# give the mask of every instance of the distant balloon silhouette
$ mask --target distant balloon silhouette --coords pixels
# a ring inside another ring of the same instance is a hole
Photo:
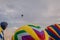
[[[21,18],[22,17],[25,15],[21,14]]]

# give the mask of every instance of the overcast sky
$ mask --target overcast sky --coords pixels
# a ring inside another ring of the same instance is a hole
[[[9,23],[9,27],[18,27],[25,24],[37,24],[42,26],[40,27],[45,27],[51,24],[60,23],[60,0],[0,0],[0,22],[3,21],[7,21]],[[25,16],[21,17],[21,15],[22,14]]]

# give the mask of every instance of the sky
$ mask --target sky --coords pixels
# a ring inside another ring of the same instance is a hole
[[[60,5],[60,0],[0,0],[0,23],[2,21],[6,21],[10,24],[7,26],[12,27],[18,27],[25,24],[37,24],[42,26],[43,27],[47,26],[48,25],[58,23],[60,22],[60,7],[59,3]],[[25,16],[21,17],[21,15],[22,14]]]
[[[58,23],[59,25],[60,21],[60,0],[0,0],[0,22],[4,21],[8,22],[9,26],[8,24],[8,30],[12,31],[13,30],[16,29],[21,26],[27,24],[36,24],[40,25],[43,29],[49,25]],[[24,15],[25,16],[21,17],[22,13]],[[12,30],[10,30],[11,28]]]

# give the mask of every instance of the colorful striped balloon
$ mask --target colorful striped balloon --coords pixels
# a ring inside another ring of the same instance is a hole
[[[46,31],[49,35],[52,40],[60,40],[60,24],[55,24],[53,25],[48,26],[45,30],[46,30]]]
[[[46,31],[41,31],[41,32],[36,29],[40,29],[40,26],[32,25],[26,25],[21,27],[17,30],[16,31],[13,37],[12,36],[12,40],[49,40],[49,37]]]

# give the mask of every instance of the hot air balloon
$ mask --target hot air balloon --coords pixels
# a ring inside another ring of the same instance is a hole
[[[60,24],[56,24],[48,26],[47,27],[45,30],[48,34],[52,40],[60,40]]]
[[[36,29],[40,29],[40,26],[32,25],[25,25],[23,26],[22,26],[16,30],[15,34],[13,35],[12,40],[49,40],[49,37],[46,31],[40,31]]]

